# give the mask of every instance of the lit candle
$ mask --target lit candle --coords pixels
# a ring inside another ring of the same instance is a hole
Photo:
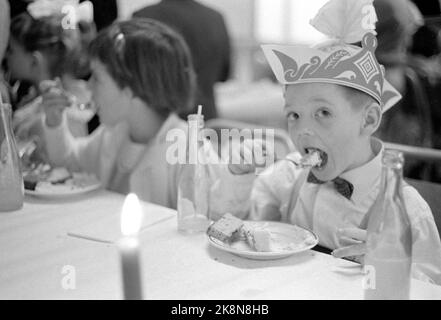
[[[137,236],[141,226],[142,220],[142,210],[138,199],[135,194],[130,194],[126,197],[121,214],[121,229],[123,236],[118,242],[118,246],[121,254],[122,274],[124,293],[124,298],[127,300],[142,300],[142,283],[139,260],[139,242]]]

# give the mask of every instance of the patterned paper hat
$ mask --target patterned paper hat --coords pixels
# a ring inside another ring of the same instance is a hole
[[[315,47],[299,46],[263,45],[262,48],[269,63],[279,82],[283,84],[313,83],[331,83],[351,87],[367,93],[381,105],[383,113],[401,99],[399,92],[391,86],[385,78],[384,67],[379,64],[375,56],[375,50],[377,46],[377,41],[374,26],[376,19],[375,10],[372,4],[373,0],[331,0],[321,9],[311,23],[315,28],[335,39]],[[361,47],[348,43],[356,43],[361,41]]]

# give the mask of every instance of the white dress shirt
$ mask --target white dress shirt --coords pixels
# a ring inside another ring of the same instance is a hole
[[[343,173],[340,177],[354,184],[353,194],[350,200],[346,198],[337,192],[332,182],[321,184],[307,183],[307,177],[310,170],[298,169],[291,163],[287,161],[280,161],[274,165],[272,174],[262,175],[255,181],[251,195],[251,210],[249,218],[255,220],[279,220],[292,223],[313,231],[320,238],[320,245],[333,250],[339,247],[337,231],[342,228],[358,228],[369,209],[377,197],[379,190],[382,164],[381,159],[383,147],[381,141],[372,138],[372,146],[376,157],[362,166]],[[403,189],[404,196],[409,213],[413,238],[413,276],[420,279],[441,284],[441,243],[437,228],[429,206],[416,190],[411,186],[406,184]]]
[[[172,142],[167,141],[167,134],[170,130],[179,129],[186,133],[188,124],[173,113],[166,120],[157,134],[146,144],[137,144],[130,141],[128,128],[125,123],[121,123],[112,128],[108,128],[102,125],[89,137],[81,138],[74,138],[67,128],[65,119],[59,127],[53,128],[44,127],[48,156],[53,166],[65,166],[74,171],[84,171],[96,174],[103,186],[107,189],[124,194],[131,192],[136,193],[140,199],[175,209],[177,202],[177,189],[180,173],[183,167],[179,164],[173,165],[166,160],[166,153]],[[216,219],[225,213],[230,212],[239,217],[247,216],[249,209],[249,194],[254,175],[236,176],[230,173],[226,164],[212,164],[208,165],[210,192],[210,210],[211,218]],[[213,149],[208,147],[206,157],[215,157]]]

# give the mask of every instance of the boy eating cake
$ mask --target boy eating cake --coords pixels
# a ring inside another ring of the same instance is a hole
[[[314,231],[318,235],[321,245],[332,250],[335,257],[363,256],[365,252],[364,244],[366,233],[363,221],[369,209],[378,195],[382,164],[381,159],[384,147],[381,141],[372,137],[381,122],[382,114],[400,99],[399,93],[384,79],[384,70],[375,57],[376,40],[374,26],[376,16],[371,0],[359,1],[330,0],[310,23],[318,30],[336,39],[314,47],[296,46],[264,45],[263,49],[271,67],[279,82],[284,85],[285,111],[291,138],[301,154],[318,153],[320,159],[314,167],[293,166],[291,162],[283,161],[276,163],[271,174],[261,175],[255,180],[251,196],[251,210],[249,218],[255,220],[279,220],[292,223]],[[413,277],[441,284],[441,247],[440,238],[429,206],[413,187],[405,185],[403,191],[408,207],[413,237]]]

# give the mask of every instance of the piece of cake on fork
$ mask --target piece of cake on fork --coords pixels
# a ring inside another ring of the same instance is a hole
[[[323,159],[319,151],[313,150],[315,151],[311,151],[303,156],[298,152],[294,152],[289,154],[285,157],[285,160],[291,161],[293,163],[297,166],[301,168],[314,167],[318,167],[322,165],[323,161]]]

